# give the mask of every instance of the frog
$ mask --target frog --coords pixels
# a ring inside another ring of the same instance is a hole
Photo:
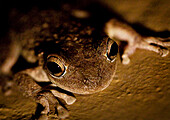
[[[24,96],[28,97],[40,104],[43,108],[38,119],[64,119],[69,116],[69,112],[60,102],[59,98],[63,100],[68,105],[72,104],[77,100],[73,94],[82,94],[80,95],[92,94],[99,92],[107,88],[112,81],[115,74],[117,57],[119,45],[115,41],[124,41],[128,43],[125,48],[123,53],[121,56],[123,64],[130,64],[130,56],[134,53],[136,49],[143,49],[155,52],[159,54],[163,57],[167,56],[169,52],[165,47],[170,45],[169,38],[163,38],[151,36],[143,36],[137,32],[129,25],[112,17],[103,23],[102,27],[95,25],[96,19],[93,21],[88,21],[91,14],[85,11],[75,9],[63,11],[65,10],[52,9],[44,10],[35,8],[25,14],[21,14],[16,20],[9,31],[9,36],[12,40],[11,49],[9,53],[9,56],[5,61],[1,67],[1,72],[4,74],[9,74],[12,68],[21,55],[28,63],[34,63],[36,66],[29,68],[17,72],[14,76],[14,81],[17,85]],[[11,15],[12,17],[16,17],[17,11],[14,10]]]

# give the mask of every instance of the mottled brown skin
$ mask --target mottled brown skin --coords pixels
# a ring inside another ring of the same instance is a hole
[[[52,86],[56,86],[73,93],[82,94],[91,94],[102,90],[106,88],[110,83],[112,79],[115,72],[116,65],[116,61],[115,61],[118,50],[116,44],[113,40],[108,38],[104,32],[98,30],[84,22],[81,23],[81,20],[77,20],[74,18],[69,18],[69,15],[61,20],[60,16],[62,12],[57,12],[52,10],[39,12],[32,10],[34,14],[30,13],[21,17],[18,23],[21,27],[19,30],[20,33],[16,33],[15,27],[11,31],[11,38],[18,38],[19,47],[21,50],[20,54],[29,62],[34,62],[39,61],[39,66],[35,68],[31,68],[20,72],[16,74],[14,79],[20,88],[21,91],[23,91],[25,96],[33,98],[37,102],[42,104],[46,108],[40,114],[55,114],[55,108],[57,108],[59,118],[64,118],[68,116],[67,110],[59,105],[57,99],[55,101],[53,97],[56,96],[61,98],[65,100],[67,104],[71,104],[75,102],[76,99],[74,97],[64,94],[56,93],[57,90],[51,89],[49,83],[45,87],[36,83],[41,81],[49,82],[53,82]],[[54,57],[61,61],[61,64],[65,67],[65,71],[62,75],[58,76],[53,75],[47,65],[49,56]],[[111,51],[112,43],[115,50],[112,54],[109,53],[110,49]],[[33,27],[27,26],[29,23]],[[40,73],[46,74],[45,77]],[[30,19],[34,19],[34,21],[29,21]],[[48,98],[48,101],[43,99]],[[40,13],[37,15],[34,13]],[[51,104],[52,102],[57,104]]]
[[[37,102],[43,105],[45,109],[40,113],[46,115],[46,120],[50,114],[55,114],[57,109],[59,118],[64,118],[68,117],[68,113],[66,109],[60,105],[58,101],[55,97],[59,97],[65,100],[68,105],[73,104],[76,99],[72,96],[66,93],[57,92],[57,87],[73,93],[82,94],[91,94],[105,89],[110,83],[114,75],[116,66],[116,61],[115,61],[118,50],[117,45],[112,39],[116,38],[128,42],[128,44],[122,57],[124,65],[130,62],[129,56],[135,52],[136,48],[140,48],[154,51],[164,56],[168,55],[168,50],[157,47],[149,44],[153,43],[164,46],[169,46],[169,42],[165,42],[159,41],[160,39],[152,37],[143,37],[130,27],[125,24],[113,19],[106,23],[104,32],[100,29],[95,28],[94,26],[82,20],[75,18],[69,14],[61,11],[49,10],[43,11],[33,10],[26,15],[24,15],[19,18],[11,29],[9,37],[15,41],[11,51],[16,50],[16,54],[10,53],[9,57],[1,68],[2,73],[8,73],[20,54],[29,62],[36,63],[38,60],[39,64],[37,67],[24,70],[16,74],[14,79],[25,96],[34,98],[33,99]],[[43,86],[38,82],[52,82],[49,84]],[[14,12],[12,16],[16,16]],[[16,25],[18,26],[16,30]]]
[[[42,65],[48,76],[53,83],[62,88],[71,92],[81,94],[88,94],[103,90],[107,86],[108,86],[114,73],[115,69],[115,62],[111,62],[107,57],[107,50],[111,48],[109,48],[108,43],[114,40],[109,39],[105,34],[99,31],[92,27],[85,25],[75,20],[65,21],[69,18],[64,18],[63,23],[59,22],[57,14],[54,13],[54,11],[48,11],[47,13],[44,11],[39,13],[41,17],[47,18],[47,14],[51,13],[53,16],[47,19],[56,19],[55,21],[51,22],[46,21],[46,20],[38,22],[39,26],[37,28],[27,29],[23,33],[19,34],[21,39],[23,40],[22,52],[21,54],[29,61],[34,62],[34,59],[39,58],[35,54],[31,55],[32,53],[30,49],[37,53],[43,53],[43,63]],[[67,68],[64,75],[57,78],[52,77],[46,68],[46,60],[49,55],[58,56],[62,60],[62,64]],[[30,35],[26,38],[25,37],[26,35]]]

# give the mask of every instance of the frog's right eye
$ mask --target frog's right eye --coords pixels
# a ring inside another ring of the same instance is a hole
[[[51,76],[55,77],[59,77],[63,75],[65,71],[65,67],[59,58],[55,56],[51,56],[47,58],[47,62],[46,63],[45,68]]]

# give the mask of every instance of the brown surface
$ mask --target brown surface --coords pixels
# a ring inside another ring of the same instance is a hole
[[[102,92],[91,95],[82,96],[76,94],[77,100],[72,106],[67,106],[70,111],[70,115],[69,120],[109,120],[170,120],[170,58],[170,53],[166,58],[162,58],[155,53],[149,51],[141,50],[137,50],[135,54],[131,58],[131,63],[128,65],[122,65],[119,60],[116,74],[114,79],[109,87]],[[126,1],[122,0],[116,1],[110,0],[108,2],[109,6],[114,8],[114,10],[120,14],[129,22],[136,23],[140,23],[146,27],[156,32],[170,30],[170,15],[169,0],[146,0],[138,2],[139,1],[130,0]],[[0,96],[0,119],[28,119],[35,110],[36,104],[25,98],[16,93],[9,97]]]

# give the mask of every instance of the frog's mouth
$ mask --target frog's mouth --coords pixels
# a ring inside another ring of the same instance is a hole
[[[81,81],[77,82],[76,80],[76,83],[69,83],[71,82],[64,84],[66,83],[62,83],[54,80],[53,78],[49,77],[52,83],[56,85],[54,86],[56,86],[70,92],[78,94],[92,94],[103,90],[107,88],[110,84],[112,80],[114,75],[112,75],[112,77],[108,80],[104,82],[100,83],[96,82],[92,82],[88,80],[84,80],[84,82],[79,82]]]

